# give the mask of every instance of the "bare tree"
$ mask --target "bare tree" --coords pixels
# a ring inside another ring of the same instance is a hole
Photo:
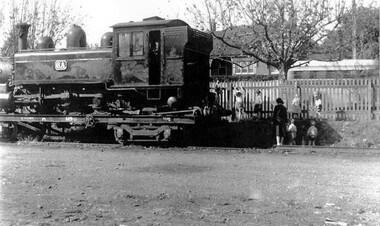
[[[334,1],[335,5],[328,0],[204,0],[203,5],[197,4],[193,4],[188,8],[195,22],[199,28],[209,30],[218,41],[224,46],[239,50],[241,54],[245,55],[278,69],[280,72],[280,79],[286,80],[288,70],[293,67],[295,62],[310,54],[311,48],[323,39],[338,26],[345,9],[345,2],[340,2]]]
[[[28,43],[29,47],[35,47],[37,39],[43,36],[50,36],[55,44],[59,43],[64,38],[66,29],[72,24],[76,24],[81,25],[83,20],[86,16],[77,14],[73,9],[71,0],[66,1],[62,0],[17,0],[7,1],[1,0],[3,3],[3,15],[9,14],[9,17],[4,17],[2,29],[6,39],[1,53],[5,56],[11,56],[15,53],[17,44],[17,37],[16,24],[21,23],[26,23],[31,24],[28,35]]]
[[[372,6],[366,7],[359,5],[355,11],[350,11],[345,14],[341,24],[334,32],[325,39],[321,45],[321,50],[320,52],[332,59],[339,59],[350,58],[354,56],[358,59],[374,59],[379,58],[379,16],[380,8]],[[354,45],[356,45],[356,54],[354,54]],[[355,27],[354,24],[358,24]]]

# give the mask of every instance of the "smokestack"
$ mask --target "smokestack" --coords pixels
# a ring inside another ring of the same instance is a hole
[[[18,30],[19,37],[18,42],[18,49],[19,51],[26,50],[27,48],[27,42],[28,30],[31,25],[26,23],[19,23],[21,24],[17,24],[16,27]]]

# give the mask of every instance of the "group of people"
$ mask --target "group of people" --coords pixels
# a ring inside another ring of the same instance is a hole
[[[244,112],[244,98],[246,91],[244,88],[240,87],[236,87],[233,93],[235,98],[235,102],[234,106],[235,108],[237,121],[239,121],[243,118]],[[262,91],[258,90],[254,93],[256,93],[255,103],[254,106],[254,110],[253,112],[259,120],[261,118],[262,106],[263,101],[261,96],[261,92]]]
[[[288,124],[288,109],[284,105],[284,101],[280,98],[276,98],[276,105],[273,112],[272,121],[273,126],[277,145],[283,145],[285,137],[288,136],[289,144],[295,145],[297,136],[297,128],[295,124],[295,118],[300,118],[301,114],[301,100],[300,95],[297,88],[297,91],[291,105],[290,110],[292,118]],[[244,99],[246,94],[246,90],[242,87],[234,87],[233,92],[235,113],[237,121],[243,120],[244,115]],[[309,145],[315,145],[315,140],[318,134],[318,130],[315,125],[317,123],[313,120],[310,120],[310,126],[306,133],[306,140]],[[260,119],[263,108],[263,101],[260,90],[256,90],[255,95],[255,102],[253,112],[256,118]],[[317,118],[320,116],[322,108],[322,101],[321,94],[318,90],[313,93],[314,98],[315,106],[314,106]],[[220,91],[219,80],[216,84],[215,90],[219,100]]]
[[[283,105],[284,103],[281,98],[277,98],[276,101],[277,105],[275,106],[272,118],[272,123],[274,127],[274,133],[276,138],[277,146],[280,146],[284,144],[284,140],[287,135],[289,135],[289,144],[296,145],[297,129],[294,118],[291,119],[289,126],[288,125],[288,117],[287,108]],[[318,130],[316,126],[316,122],[313,120],[311,120],[310,123],[311,124],[307,131],[306,136],[307,141],[309,145],[315,145],[315,141],[318,134]]]

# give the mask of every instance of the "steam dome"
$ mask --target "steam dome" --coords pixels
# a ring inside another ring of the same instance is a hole
[[[55,47],[54,48],[54,43],[52,39],[51,38],[47,36],[42,36],[44,37],[40,37],[37,41],[37,43],[36,48],[39,49],[54,49]]]
[[[67,48],[70,49],[68,48],[86,47],[87,43],[86,42],[86,35],[84,31],[81,27],[77,25],[73,25],[69,30],[67,34]]]
[[[111,47],[113,42],[113,32],[105,32],[107,33],[103,34],[101,39],[100,46],[103,47]]]

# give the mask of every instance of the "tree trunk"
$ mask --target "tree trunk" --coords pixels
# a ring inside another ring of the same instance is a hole
[[[285,66],[281,66],[278,70],[279,70],[278,80],[282,82],[283,82],[287,80],[287,76],[288,72],[289,69],[284,67]]]

